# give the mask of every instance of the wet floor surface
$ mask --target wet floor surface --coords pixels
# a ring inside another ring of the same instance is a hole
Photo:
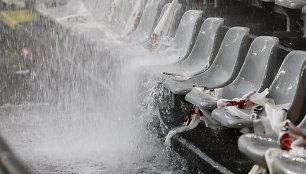
[[[24,59],[19,50],[7,44],[3,39],[0,45],[1,57],[1,63],[0,67],[1,75],[1,118],[0,129],[1,133],[11,147],[27,166],[32,173],[76,174],[117,173],[188,173],[188,169],[185,164],[185,161],[177,154],[164,146],[162,142],[149,130],[145,128],[146,124],[139,124],[123,118],[121,122],[115,121],[117,119],[101,119],[106,115],[111,115],[116,113],[108,113],[107,109],[80,112],[77,108],[76,112],[72,111],[62,111],[55,102],[41,99],[42,89],[38,90],[41,86],[39,79],[46,79],[55,83],[61,80],[54,76],[50,76],[48,68],[43,74],[36,61],[35,63]],[[90,97],[81,99],[90,102]],[[38,59],[34,54],[31,59]],[[69,76],[59,77],[60,78],[69,78]],[[67,91],[61,94],[65,95]],[[78,87],[82,88],[82,84]]]
[[[0,91],[1,99],[0,101],[1,105],[8,103],[13,103],[20,104],[24,100],[29,97],[30,88],[29,87],[29,83],[34,79],[31,76],[31,69],[30,60],[27,60],[22,57],[20,51],[19,53],[16,51],[2,40],[0,42],[0,69],[1,87]]]
[[[248,173],[254,164],[242,154],[239,152],[237,142],[242,133],[238,130],[226,128],[225,127],[214,130],[206,127],[204,122],[201,122],[195,129],[178,134],[173,137],[172,144],[173,148],[189,162],[190,168],[192,168],[209,173],[235,173],[240,174]],[[184,96],[174,95],[164,95],[162,101],[169,101],[169,96],[173,96],[172,101],[173,105],[169,104],[168,102],[163,104],[164,108],[160,110],[160,112],[162,123],[161,129],[166,129],[165,133],[173,128],[181,126],[184,120],[189,113],[192,106],[191,104],[185,101]],[[165,94],[168,94],[169,90],[164,90]],[[161,136],[165,136],[163,133]]]

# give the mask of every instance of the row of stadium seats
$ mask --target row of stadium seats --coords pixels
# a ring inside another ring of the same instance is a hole
[[[35,35],[44,45],[59,43],[66,49],[73,50],[75,40],[60,37],[67,34],[94,45],[94,49],[104,48],[113,51],[138,49],[144,51],[136,56],[150,55],[154,58],[157,52],[167,59],[167,64],[160,66],[163,72],[159,75],[164,79],[163,86],[173,94],[185,97],[183,102],[192,104],[191,112],[183,126],[171,130],[165,141],[170,145],[174,135],[195,128],[202,119],[208,128],[217,129],[223,126],[235,129],[247,130],[248,134],[243,135],[239,140],[239,150],[262,167],[276,173],[302,173],[306,170],[305,163],[301,163],[306,157],[302,155],[292,154],[288,157],[287,152],[281,151],[276,138],[280,132],[267,131],[274,125],[269,122],[280,115],[270,113],[279,112],[285,109],[284,118],[277,123],[281,124],[288,118],[301,132],[305,132],[305,83],[306,51],[292,51],[285,58],[280,67],[277,66],[279,45],[278,37],[268,36],[260,36],[250,40],[250,29],[246,27],[234,27],[228,28],[224,26],[225,19],[214,17],[207,18],[203,21],[203,12],[198,10],[191,10],[181,13],[181,6],[179,1],[175,0],[168,4],[162,0],[135,1],[131,2],[106,0],[102,1],[78,0],[73,0],[64,5],[51,8],[40,5],[36,5],[36,11],[39,17],[30,24],[16,24],[15,30],[26,30],[31,36]],[[284,9],[298,9],[296,4],[276,0],[274,3]],[[36,31],[32,29],[44,23],[43,29],[50,28],[46,31]],[[122,16],[116,14],[116,10],[122,9],[126,14]],[[85,59],[75,59],[75,63],[84,64]],[[216,1],[213,2],[217,8],[222,1]],[[267,126],[261,132],[259,126]],[[271,162],[267,166],[266,155]],[[128,32],[123,32],[122,28],[127,28]],[[273,150],[278,152],[270,155]],[[140,14],[138,19],[134,14]],[[167,114],[163,117],[172,117]],[[56,32],[54,28],[60,28]],[[204,0],[204,4],[209,2]],[[288,25],[289,29],[293,27]],[[269,3],[265,1],[261,3]]]
[[[290,47],[294,49],[303,49],[303,44],[305,44],[305,27],[305,8],[303,8],[306,4],[306,2],[302,0],[261,0],[243,1],[235,0],[227,1],[217,0],[215,1],[207,1],[209,6],[213,5],[212,11],[212,15],[221,17],[226,18],[231,15],[234,15],[234,17],[229,23],[240,23],[235,18],[245,15],[247,18],[242,22],[248,21],[252,26],[252,20],[256,19],[257,22],[255,24],[257,28],[259,34],[264,33],[278,37],[280,41],[285,43],[287,47]],[[238,9],[235,8],[238,6]]]
[[[278,43],[278,39],[274,37],[262,36],[256,38],[252,43],[246,56],[244,53],[247,47],[246,41],[246,36],[249,31],[247,28],[235,27],[229,29],[224,38],[218,53],[215,57],[213,62],[209,64],[210,56],[206,56],[206,67],[196,74],[186,76],[187,68],[184,73],[169,73],[162,85],[176,95],[186,95],[185,100],[193,104],[193,110],[189,116],[185,121],[185,125],[171,131],[168,135],[167,139],[171,138],[173,134],[192,129],[198,124],[202,119],[209,128],[216,129],[222,126],[237,129],[252,128],[255,123],[261,120],[261,113],[254,115],[254,108],[244,109],[251,99],[242,97],[250,91],[258,92],[262,92],[268,87],[268,94],[264,95],[275,102],[275,108],[286,109],[288,113],[288,119],[298,124],[303,119],[300,125],[304,125],[305,119],[301,111],[305,106],[304,102],[305,94],[305,52],[299,51],[293,51],[286,57],[277,74],[274,80],[273,80]],[[270,146],[271,142],[264,138],[255,134],[251,136],[248,134],[241,137],[239,143],[241,151],[259,164],[264,164],[264,151],[271,147],[278,147],[276,140],[272,146]],[[297,173],[302,173],[305,169],[305,165],[298,163],[293,164],[296,158],[305,158],[302,153],[301,156],[292,156],[285,160],[291,160],[290,165],[285,165],[280,156],[276,158],[281,161],[281,165],[277,164],[277,168],[270,171],[291,171]],[[227,101],[226,106],[217,106],[220,99]],[[304,126],[299,126],[302,132],[306,132]],[[256,103],[267,110],[265,104]],[[207,18],[203,25],[213,19]],[[209,51],[212,55],[212,50],[200,50],[205,52]],[[200,39],[201,33],[205,33],[208,31],[202,31],[199,35]],[[194,70],[191,65],[190,72]],[[210,42],[208,42],[202,40],[205,44]],[[267,117],[264,113],[262,117]],[[232,102],[238,102],[233,105]],[[301,145],[304,150],[305,146]],[[260,165],[265,167],[268,165]],[[278,117],[278,115],[273,116]]]

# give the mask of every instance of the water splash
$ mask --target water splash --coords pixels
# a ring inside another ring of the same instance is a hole
[[[156,56],[147,56],[149,52],[140,46],[112,43],[107,39],[99,38],[99,43],[75,32],[76,28],[66,28],[55,24],[51,22],[33,23],[25,25],[35,40],[23,44],[32,46],[33,61],[29,68],[31,72],[30,78],[26,81],[16,85],[29,86],[29,94],[36,99],[23,98],[19,104],[7,104],[0,107],[1,119],[0,128],[1,132],[15,151],[26,163],[33,173],[176,173],[184,173],[185,169],[184,161],[175,154],[164,147],[154,132],[154,128],[150,130],[150,125],[158,113],[153,103],[158,92],[155,87],[157,80],[148,74],[153,73],[145,70],[148,65],[159,64],[164,60],[151,59]],[[127,3],[116,17],[119,19],[125,17],[124,13],[129,13],[131,3]],[[115,20],[111,27],[118,30],[122,24]],[[117,44],[116,49],[106,49],[111,44]],[[24,91],[15,91],[22,95]],[[44,27],[37,28],[38,23]]]

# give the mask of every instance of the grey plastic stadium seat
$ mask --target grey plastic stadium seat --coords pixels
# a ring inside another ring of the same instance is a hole
[[[257,164],[265,168],[267,168],[267,166],[265,158],[265,154],[268,149],[273,148],[280,148],[280,146],[278,142],[278,135],[273,134],[267,135],[266,135],[245,134],[240,137],[238,141],[238,147],[240,151]],[[305,134],[306,132],[306,115],[303,120],[299,123],[297,127],[301,129]]]
[[[241,27],[234,27],[229,29],[225,36],[218,53],[214,61],[209,69],[202,73],[191,78],[191,79],[184,81],[176,81],[169,78],[164,81],[164,87],[168,89],[175,94],[180,95],[185,95],[191,91],[194,85],[200,86],[204,86],[211,89],[223,87],[231,83],[236,77],[239,72],[242,65],[244,61],[247,48],[247,44],[248,40],[247,36],[249,32],[249,28]]]
[[[169,47],[168,47],[164,53],[166,56],[175,55],[181,58],[188,56],[190,52],[195,41],[198,30],[199,25],[201,24],[201,20],[203,12],[198,10],[190,10],[185,12],[181,19],[177,30],[174,37],[173,41]],[[157,49],[157,51],[162,51],[161,49]]]
[[[272,92],[268,95],[272,96],[277,96],[276,101],[275,99],[276,104],[284,104],[290,102],[292,103],[288,111],[289,119],[294,122],[299,119],[293,115],[299,115],[299,110],[294,108],[299,108],[298,105],[301,105],[302,101],[299,101],[300,99],[305,97],[305,86],[306,60],[306,52],[300,51],[292,51],[285,59],[277,76],[270,88],[270,90],[276,90],[279,92]],[[264,154],[267,149],[271,147],[276,146],[276,144],[272,146],[267,142],[261,141],[268,136],[266,135],[262,135],[251,138],[245,135],[244,135],[239,138],[238,145],[241,152],[242,152],[257,163],[265,167],[265,163]],[[299,128],[306,132],[306,117],[304,117],[302,121],[298,125]],[[256,147],[261,145],[261,148]],[[284,100],[282,102],[279,100]]]
[[[293,9],[301,9],[306,5],[306,1],[304,0],[275,0],[275,4],[288,8]]]
[[[118,5],[115,6],[113,15],[109,22],[109,28],[116,33],[122,33],[122,29],[124,28],[129,17],[132,12],[133,8],[133,4],[135,3],[135,0],[129,0],[131,1],[124,0],[120,0],[118,4]],[[104,2],[100,0],[101,3],[105,3]],[[109,12],[109,11],[110,10],[106,11]],[[90,1],[92,0],[88,0]]]
[[[171,24],[169,31],[170,32],[166,35],[169,37],[174,37],[175,35],[176,30],[177,28],[177,24],[178,22],[176,20],[181,18],[183,14],[182,9],[182,5],[181,3],[177,3],[175,12],[173,13],[175,13],[173,18]],[[167,3],[163,8],[160,15],[159,20],[160,22],[160,20],[170,5],[170,3]]]
[[[290,120],[294,123],[298,121],[298,117],[300,113],[303,108],[299,107],[303,103],[306,90],[305,91],[306,83],[306,77],[305,79],[306,73],[306,51],[291,51],[286,57],[277,75],[269,89],[269,93],[267,97],[274,100],[276,105],[287,105],[288,115],[290,115]],[[297,117],[293,117],[295,114]]]
[[[286,105],[289,115],[293,112],[298,112],[293,110],[298,103],[302,100],[300,96],[305,96],[305,80],[302,78],[306,75],[300,74],[306,71],[306,52],[300,51],[293,51],[287,55],[276,77],[271,85],[269,89],[269,93],[267,98],[272,98],[275,102],[276,105]],[[212,117],[218,121],[223,125],[230,128],[236,128],[253,127],[253,121],[250,116],[247,120],[246,118],[242,118],[236,115],[232,115],[228,113],[225,109],[215,109],[212,113]],[[294,123],[298,118],[291,118]]]
[[[133,44],[135,44],[144,43],[148,38],[153,31],[154,28],[158,20],[161,10],[162,7],[165,1],[163,0],[147,0],[143,11],[142,16],[137,27],[134,32],[133,32],[128,36],[123,39],[130,40],[134,40]],[[87,40],[91,40],[99,46],[100,46],[101,43],[103,47],[109,49],[115,49],[119,46],[110,42],[106,45],[97,40],[97,36],[100,36],[105,37],[104,32],[101,32],[101,29],[97,28],[93,28],[85,27],[86,36]],[[126,44],[130,46],[132,42],[126,42]],[[121,27],[117,27],[117,30],[123,28]],[[110,30],[112,35],[113,30]]]
[[[268,135],[245,134],[240,137],[238,141],[238,147],[240,151],[244,154],[250,159],[262,167],[267,168],[267,166],[265,158],[265,152],[270,148],[279,148],[280,146],[278,142],[278,136],[274,134]]]
[[[166,3],[163,7],[162,9],[158,20],[160,21],[160,20],[165,13],[168,8],[169,7],[171,3]],[[178,4],[179,4],[179,3],[178,2]]]
[[[131,35],[130,37],[141,43],[145,42],[149,37],[152,32],[153,32],[155,26],[156,26],[161,10],[162,5],[163,7],[164,1],[165,0],[148,0],[144,10],[143,13],[142,17],[137,28],[136,29]]]
[[[291,32],[294,31],[296,26],[297,26],[296,21],[297,20],[299,19],[301,10],[306,4],[306,1],[304,0],[275,0],[275,4],[281,6],[287,17],[287,32]]]
[[[306,172],[306,157],[300,157],[292,155],[286,154],[278,154],[273,160],[272,165],[272,169],[274,173],[279,174],[301,174]],[[280,152],[282,152],[281,149]]]
[[[203,72],[209,68],[213,61],[218,51],[221,42],[224,36],[221,29],[224,23],[224,19],[220,18],[207,18],[203,23],[200,30],[193,48],[190,54],[187,58],[180,61],[174,64],[172,69],[170,68],[166,71],[168,72],[180,74],[187,74],[191,76],[197,75]]]
[[[85,7],[83,0],[70,0],[69,2],[62,6],[51,8],[38,8],[36,9],[39,14],[46,17],[50,18],[54,20],[58,18],[60,18],[68,16],[77,15],[83,7]]]
[[[178,28],[178,26],[183,15],[185,11],[183,9],[183,5],[180,3],[178,3],[177,6],[174,16],[174,21],[173,21],[171,26],[170,29],[168,36],[172,38],[175,36],[176,32],[176,31]]]
[[[109,13],[109,7],[111,2],[107,0],[106,1],[96,0],[72,0],[62,6],[51,8],[41,8],[37,7],[36,9],[38,13],[56,22],[61,22],[59,23],[71,26],[75,25],[61,19],[66,19],[70,17],[77,16],[81,16],[90,19],[91,22],[101,22],[104,18],[105,20],[105,15]],[[126,19],[128,15],[116,15],[115,16],[116,12],[113,17],[112,21],[110,21],[109,26],[111,28],[116,25],[115,29],[119,28],[121,32],[121,26],[124,26],[127,19]],[[128,14],[132,8],[129,8],[130,5],[131,7],[133,2],[123,1],[120,4],[120,6],[116,6],[116,10],[121,11],[123,8],[125,13]]]
[[[277,37],[261,36],[255,39],[252,43],[249,50],[244,63],[236,79],[229,85],[223,88],[222,96],[221,98],[230,100],[241,97],[245,94],[251,91],[256,91],[261,92],[265,89],[268,88],[273,80],[273,75],[275,62],[277,58],[278,41]],[[211,110],[217,108],[217,101],[210,100],[199,95],[192,93],[188,93],[185,99],[201,109]],[[222,113],[222,117],[224,115],[221,109],[216,109],[221,111],[216,113]]]

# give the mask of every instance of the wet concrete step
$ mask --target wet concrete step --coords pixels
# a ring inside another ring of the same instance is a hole
[[[172,142],[174,150],[183,156],[190,164],[192,166],[205,173],[227,173],[244,174],[249,172],[253,165],[254,164],[239,152],[237,143],[238,139],[241,134],[238,130],[231,130],[226,128],[222,128],[215,131],[208,128],[202,122],[193,130],[181,133],[173,137]]]
[[[254,164],[238,150],[238,139],[242,134],[238,129],[231,129],[224,127],[214,130],[207,128],[204,122],[201,122],[195,129],[177,134],[172,137],[171,144],[173,149],[186,159],[188,166],[188,170],[195,173],[198,171],[211,174],[217,173],[236,174],[244,174],[249,172]],[[160,111],[159,123],[154,126],[160,126],[160,135],[162,141],[169,131],[174,128],[182,125],[192,106],[189,102],[185,101],[184,96],[170,94],[170,98],[166,89],[165,95],[163,95]]]
[[[182,156],[185,158],[188,163],[188,169],[192,171],[201,171],[204,173],[228,173],[243,174],[248,173],[254,164],[247,158],[238,150],[238,138],[242,135],[239,130],[231,129],[225,127],[214,130],[207,128],[206,127],[204,122],[201,122],[195,129],[174,135],[171,141],[172,145],[171,147]],[[179,114],[173,110],[169,111],[173,117],[165,116],[165,115],[160,117],[162,124],[157,125],[161,125],[160,132],[160,136],[162,141],[170,129],[182,125],[184,118],[183,112]]]

